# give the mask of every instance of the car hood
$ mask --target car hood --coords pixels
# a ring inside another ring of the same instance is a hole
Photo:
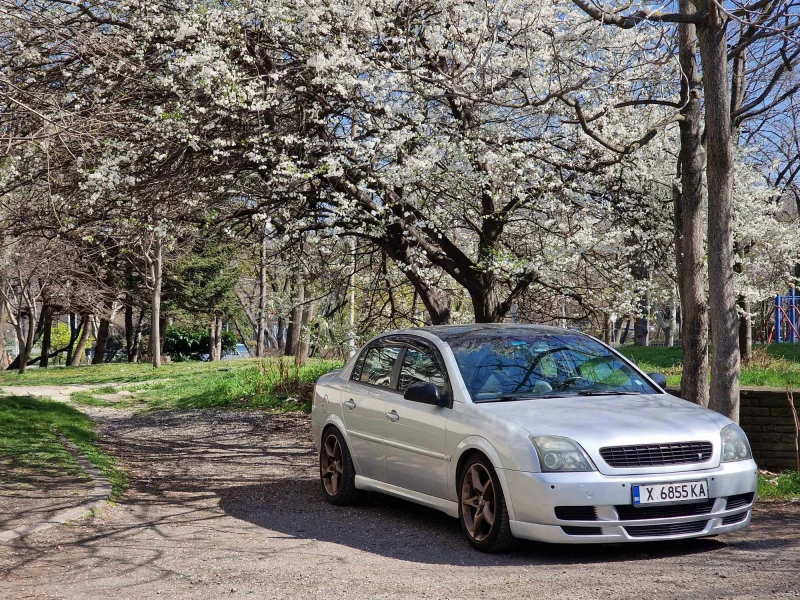
[[[534,435],[551,435],[568,437],[576,441],[587,451],[600,472],[611,475],[634,473],[653,473],[698,470],[716,467],[720,462],[721,428],[732,422],[719,414],[694,404],[666,394],[636,395],[620,395],[535,399],[481,404],[488,410],[513,422]],[[625,469],[609,467],[599,454],[600,447],[682,442],[707,441],[713,444],[713,453],[710,461],[687,465]]]

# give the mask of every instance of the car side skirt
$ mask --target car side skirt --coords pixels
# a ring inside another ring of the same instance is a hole
[[[404,499],[422,505],[439,510],[452,517],[458,518],[458,503],[453,501],[424,494],[358,475],[355,476],[355,485],[357,489],[382,493]]]

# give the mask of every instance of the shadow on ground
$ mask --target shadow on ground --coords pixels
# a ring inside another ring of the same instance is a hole
[[[66,581],[81,571],[99,585],[142,584],[175,578],[201,582],[219,574],[220,565],[229,565],[233,571],[283,560],[315,565],[321,560],[347,560],[351,549],[354,564],[380,557],[425,565],[542,567],[546,573],[584,573],[591,578],[601,571],[592,565],[606,563],[611,571],[643,570],[649,573],[720,567],[723,563],[737,572],[754,568],[754,554],[760,555],[759,569],[773,568],[777,561],[796,554],[800,524],[800,511],[789,505],[763,505],[757,509],[752,527],[721,538],[655,543],[585,546],[522,543],[509,554],[489,555],[476,552],[464,540],[457,521],[437,511],[379,494],[371,494],[359,506],[335,507],[326,503],[320,490],[309,422],[306,415],[258,412],[180,411],[124,415],[109,409],[103,421],[102,445],[119,457],[129,475],[131,486],[117,506],[74,526],[52,530],[51,537],[18,541],[4,566],[0,560],[0,576],[26,577],[31,573],[53,576],[56,569]],[[322,549],[315,541],[339,545],[337,549]],[[387,572],[407,570],[388,563]],[[51,552],[55,544],[64,548],[61,554]],[[791,576],[779,572],[772,579]],[[216,565],[211,571],[202,565]]]
[[[502,555],[489,555],[476,552],[464,540],[458,521],[434,510],[380,494],[369,494],[360,504],[350,507],[334,507],[324,501],[316,475],[317,456],[311,441],[310,419],[305,415],[256,412],[196,411],[167,411],[123,418],[107,430],[106,443],[132,469],[134,491],[124,503],[160,504],[174,514],[166,519],[188,524],[196,517],[199,527],[217,527],[224,514],[263,529],[265,539],[279,535],[302,542],[323,541],[400,560],[432,564],[477,565],[531,564],[564,565],[587,563],[637,561],[675,557],[687,559],[733,546],[776,550],[797,540],[783,536],[800,525],[798,511],[772,512],[767,519],[759,515],[766,509],[759,509],[749,536],[697,539],[670,542],[579,546],[521,542],[513,552]],[[223,514],[210,515],[206,509],[195,514],[196,507],[216,500]]]
[[[500,555],[483,554],[473,550],[464,539],[458,521],[437,511],[385,495],[372,493],[357,505],[343,508],[331,506],[322,498],[318,481],[309,479],[297,480],[286,479],[253,486],[235,487],[219,490],[220,506],[228,515],[297,539],[326,541],[397,559],[422,563],[470,565],[545,564],[549,565],[639,560],[698,554],[726,548],[727,544],[716,539],[685,540],[672,542],[606,545],[558,545],[521,541],[512,552]]]

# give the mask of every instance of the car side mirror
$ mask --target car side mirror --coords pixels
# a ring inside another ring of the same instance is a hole
[[[667,384],[667,380],[665,375],[660,373],[647,373],[648,377],[661,388],[665,388]]]
[[[446,396],[441,396],[438,389],[435,384],[428,382],[417,382],[412,384],[405,390],[404,399],[421,403],[446,407],[448,406],[448,400]]]

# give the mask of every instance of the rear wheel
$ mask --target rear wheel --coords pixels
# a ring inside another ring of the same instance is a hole
[[[506,552],[513,547],[515,540],[511,533],[508,514],[502,489],[493,466],[485,456],[476,454],[465,462],[461,470],[459,481],[459,516],[463,531],[467,539],[474,548],[486,552]]]
[[[358,495],[358,491],[355,486],[355,469],[349,451],[342,435],[336,427],[330,427],[323,434],[320,456],[320,477],[323,491],[328,502],[335,505],[346,505],[355,501]]]

